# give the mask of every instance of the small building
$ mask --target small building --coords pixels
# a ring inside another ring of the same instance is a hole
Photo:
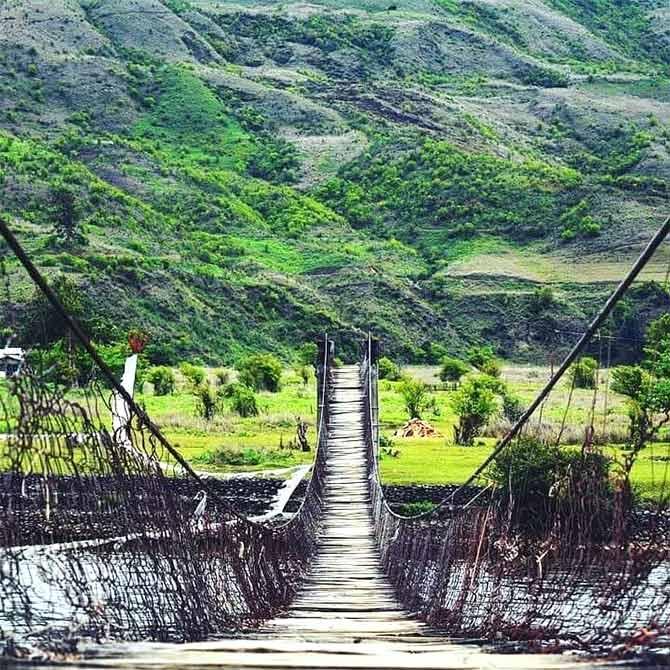
[[[0,378],[12,377],[19,374],[25,362],[25,350],[17,347],[7,347],[3,348],[0,348]]]

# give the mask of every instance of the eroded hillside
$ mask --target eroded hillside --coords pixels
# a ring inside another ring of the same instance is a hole
[[[504,356],[537,357],[569,340],[554,331],[579,329],[667,213],[670,168],[670,12],[660,1],[546,0],[411,0],[407,2],[334,0],[317,4],[239,3],[204,0],[5,0],[0,5],[0,179],[3,209],[40,266],[52,277],[65,274],[84,290],[80,310],[98,342],[120,339],[129,327],[140,326],[152,332],[156,361],[194,353],[229,362],[245,350],[263,347],[285,352],[325,329],[352,347],[360,331],[371,327],[402,357],[427,360],[483,340],[492,340]],[[653,287],[640,287],[638,300],[618,315],[617,327],[634,331],[666,297]],[[17,271],[13,273],[13,318],[24,324],[24,339],[36,338],[32,295]],[[663,282],[669,254],[661,255],[645,276]]]

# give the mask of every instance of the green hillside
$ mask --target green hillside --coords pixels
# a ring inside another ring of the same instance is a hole
[[[670,166],[670,13],[664,0],[406,0],[325,0],[307,5],[241,0],[3,0],[0,9],[0,208],[41,269],[59,284],[81,288],[76,311],[100,344],[124,340],[128,328],[140,327],[151,333],[153,360],[171,362],[193,354],[212,362],[232,362],[248,350],[267,349],[288,356],[301,342],[327,330],[350,352],[368,327],[382,336],[389,351],[407,360],[428,361],[483,341],[492,342],[503,356],[537,360],[568,343],[554,331],[580,329],[667,213]],[[24,343],[38,342],[45,334],[35,295],[14,261],[9,261],[11,297],[3,296],[5,319],[19,325]],[[663,290],[643,284],[617,317],[617,327],[629,333],[668,300]],[[664,251],[647,269],[643,281],[664,282],[670,255]]]

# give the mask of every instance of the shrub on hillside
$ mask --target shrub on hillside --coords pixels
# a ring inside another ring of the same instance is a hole
[[[239,382],[256,391],[265,390],[272,392],[279,391],[281,384],[281,379],[283,367],[281,361],[273,355],[269,353],[251,355],[242,361],[237,367],[239,374]]]
[[[439,375],[440,379],[445,382],[457,382],[469,371],[469,367],[466,363],[459,359],[447,356],[442,359],[441,363],[441,367]]]
[[[172,394],[174,392],[176,383],[174,372],[171,368],[164,366],[156,366],[149,369],[146,374],[146,379],[154,386],[154,394],[158,396],[164,396]]]
[[[379,378],[391,381],[397,381],[401,379],[401,371],[399,366],[394,361],[387,357],[381,357],[378,362]]]

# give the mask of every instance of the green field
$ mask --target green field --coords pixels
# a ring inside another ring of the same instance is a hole
[[[314,379],[305,384],[293,370],[287,369],[283,374],[281,390],[277,393],[261,392],[257,394],[259,413],[257,417],[241,418],[224,403],[213,420],[207,421],[198,416],[196,400],[184,378],[176,370],[177,389],[172,395],[156,396],[147,382],[135,396],[172,444],[196,470],[210,472],[234,472],[275,470],[311,463],[316,442],[316,387]],[[456,419],[450,407],[451,391],[435,390],[430,393],[436,402],[423,417],[438,433],[435,437],[399,438],[395,431],[409,419],[397,383],[381,380],[380,385],[380,413],[381,433],[389,449],[382,449],[380,467],[383,483],[395,485],[421,484],[430,485],[464,483],[485,458],[510,425],[495,417],[472,447],[455,446],[453,440],[453,429]],[[566,382],[559,385],[542,410],[543,435],[555,435],[565,419],[563,444],[568,448],[579,448],[593,407],[597,442],[614,460],[621,460],[627,422],[624,398],[606,390],[607,375],[604,371],[594,400],[594,390],[575,390],[566,413],[569,390]],[[633,484],[642,497],[657,498],[664,490],[670,462],[670,439],[667,433],[661,433],[662,442],[650,446],[641,454],[633,470]],[[549,370],[541,367],[505,366],[502,375],[512,392],[528,404],[549,376]],[[62,465],[54,447],[28,459],[26,454],[21,467],[36,472],[42,471],[47,458],[52,470],[57,464],[59,471],[69,471],[72,465]],[[436,383],[436,367],[409,366],[403,372],[431,384]],[[307,421],[310,452],[303,452],[295,446],[297,420]],[[86,459],[75,451],[71,459],[81,467]],[[106,425],[111,424],[110,414],[103,409],[100,419]],[[538,427],[539,415],[530,421],[531,429]],[[72,394],[71,399],[82,400],[81,392]],[[172,458],[166,455],[161,458],[168,463]],[[9,463],[6,453],[3,462]]]

